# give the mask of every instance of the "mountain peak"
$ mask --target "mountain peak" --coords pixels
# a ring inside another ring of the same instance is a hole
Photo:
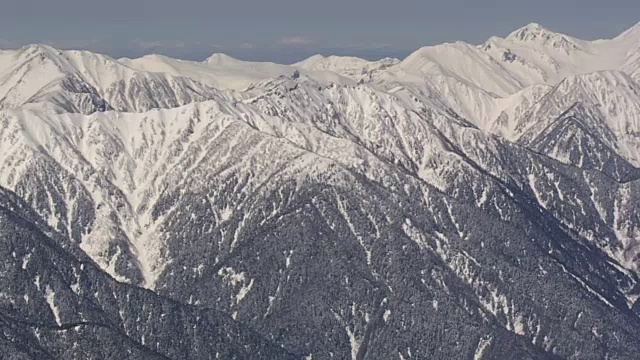
[[[546,39],[552,37],[559,36],[563,35],[551,31],[541,25],[537,23],[529,23],[529,24],[514,31],[508,35],[506,39],[514,41],[524,42],[533,41],[538,41],[541,39]]]
[[[208,64],[215,65],[221,65],[238,62],[239,60],[228,55],[221,53],[214,53],[205,60],[204,62]]]
[[[552,32],[548,30],[541,25],[537,23],[529,23],[529,24],[514,31],[508,35],[507,39],[512,40],[523,41],[527,41],[534,40],[547,35],[552,34]]]
[[[579,47],[576,40],[566,35],[554,32],[547,29],[541,25],[536,23],[531,23],[521,28],[516,30],[507,36],[506,40],[515,43],[524,43],[541,45],[558,49],[568,52],[575,49],[579,49]]]
[[[318,53],[318,54],[313,55],[302,61],[300,62],[309,61],[318,61],[326,59],[327,57],[323,55]]]
[[[55,54],[60,54],[61,51],[49,45],[43,44],[30,44],[21,47],[18,52],[22,54],[44,54],[48,55]]]

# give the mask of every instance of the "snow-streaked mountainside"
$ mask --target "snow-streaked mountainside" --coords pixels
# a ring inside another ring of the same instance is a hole
[[[502,38],[493,37],[480,46],[459,42],[421,48],[403,60],[370,61],[354,57],[316,56],[292,65],[243,61],[218,53],[199,63],[152,55],[136,59],[117,59],[84,51],[62,51],[41,44],[0,51],[0,252],[4,264],[0,271],[0,352],[16,359],[386,359],[636,359],[640,347],[640,24],[610,40],[584,41],[530,24]]]
[[[141,72],[127,66],[109,57],[84,51],[61,51],[45,45],[30,45],[14,51],[3,51],[0,60],[0,108],[9,109],[31,106],[37,104],[36,108],[46,108],[54,112],[76,112],[87,113],[110,110],[139,112],[159,108],[169,108],[183,105],[197,101],[205,101],[220,92],[191,78],[160,73]]]

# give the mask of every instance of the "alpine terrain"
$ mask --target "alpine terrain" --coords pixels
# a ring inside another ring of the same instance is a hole
[[[0,355],[4,359],[553,359],[637,359],[640,350],[640,24],[611,39],[586,41],[530,24],[504,37],[492,37],[480,46],[459,42],[421,48],[404,59],[369,61],[360,58],[318,55],[292,65],[243,61],[218,53],[199,63],[152,54],[136,59],[117,59],[85,51],[63,51],[41,44],[0,51]]]

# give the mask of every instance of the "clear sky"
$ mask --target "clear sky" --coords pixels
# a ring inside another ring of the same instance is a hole
[[[440,1],[416,0],[208,0],[0,0],[0,48],[11,48],[30,43],[47,43],[60,48],[80,48],[106,53],[115,57],[133,57],[149,53],[159,53],[186,59],[201,60],[214,52],[222,52],[244,59],[291,63],[316,53],[360,56],[372,59],[388,56],[401,57],[422,46],[460,40],[479,44],[492,35],[502,36],[530,22],[537,22],[552,30],[585,39],[612,37],[640,21],[640,0],[444,0]]]

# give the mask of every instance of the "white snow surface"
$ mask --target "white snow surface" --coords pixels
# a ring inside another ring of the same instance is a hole
[[[59,308],[56,306],[55,301],[55,294],[48,284],[45,293],[45,298],[51,310],[54,315],[56,322],[58,326],[62,325]]]
[[[190,78],[212,87],[220,89],[243,90],[256,83],[281,76],[292,76],[296,70],[302,69],[305,75],[318,81],[325,80],[335,82],[348,82],[347,78],[342,80],[340,75],[332,69],[316,67],[307,68],[303,66],[298,69],[294,66],[285,65],[268,62],[256,62],[239,60],[221,53],[215,53],[202,62],[181,60],[159,55],[149,55],[134,59],[122,58],[120,62],[136,70],[170,75],[177,77],[185,77]]]

